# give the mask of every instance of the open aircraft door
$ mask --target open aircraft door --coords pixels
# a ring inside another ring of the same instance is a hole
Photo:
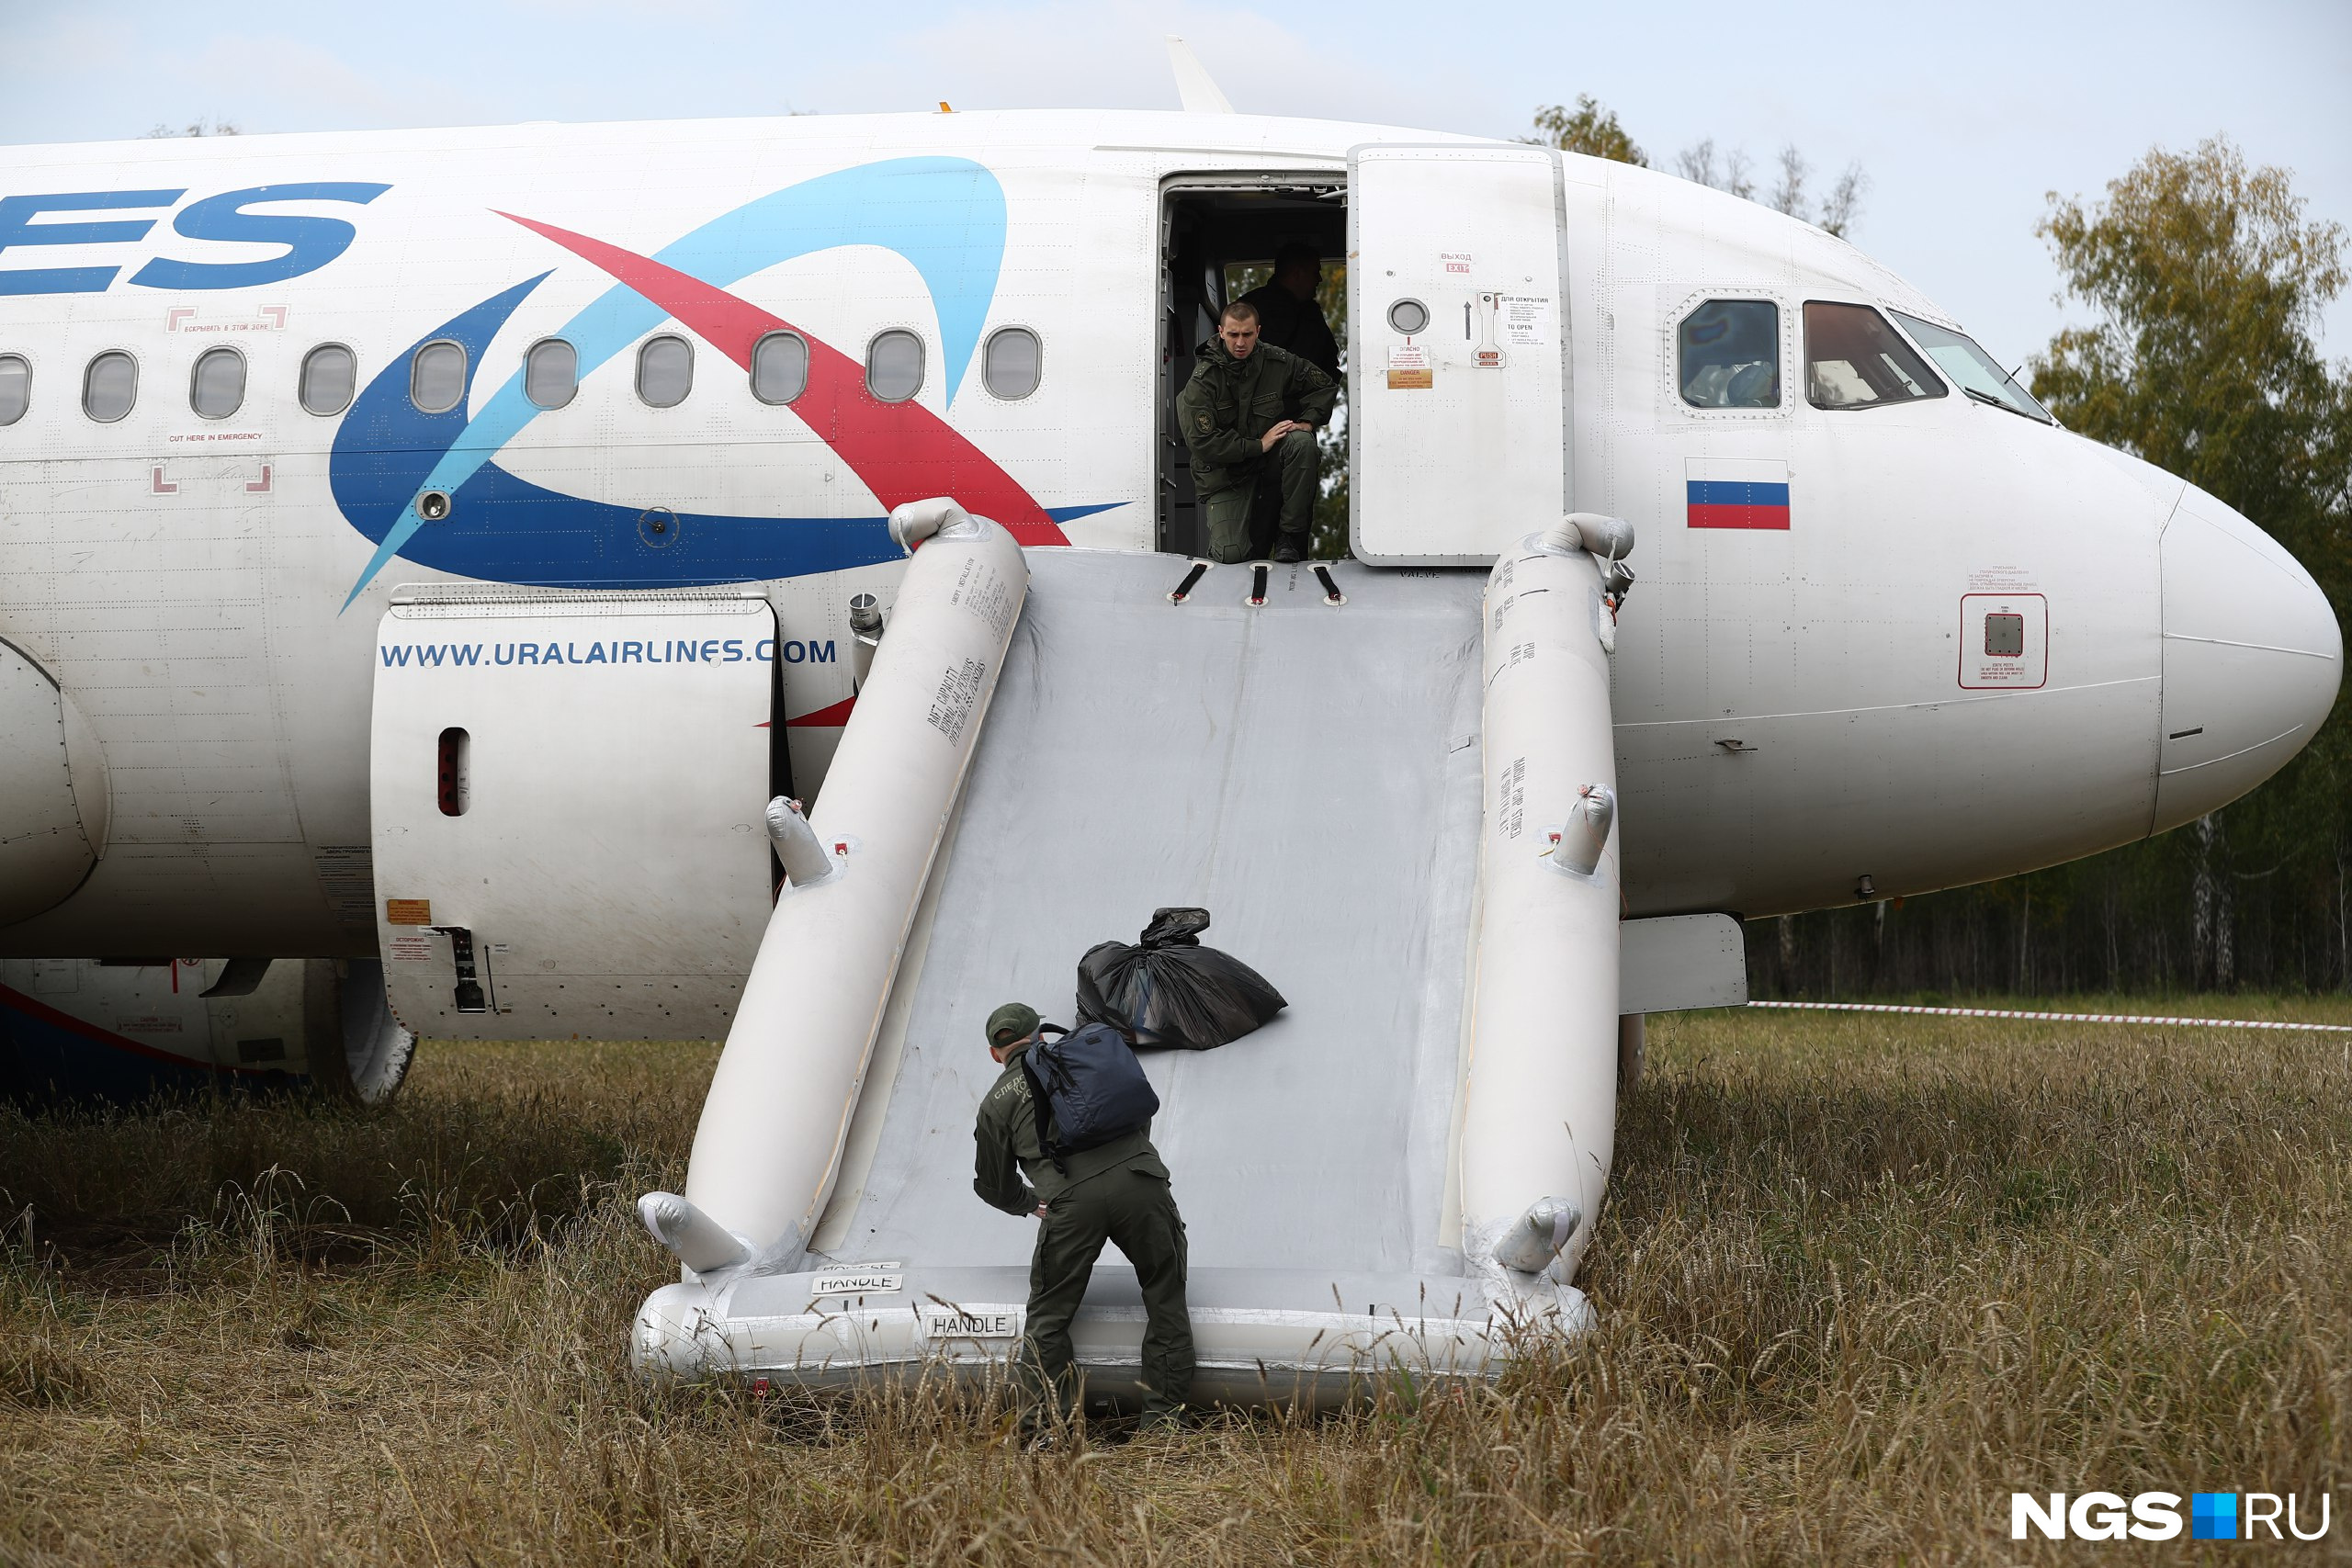
[[[376,914],[389,995],[401,1022],[425,1036],[534,1040],[592,1032],[597,1039],[723,1037],[770,913],[774,883],[763,811],[770,795],[775,620],[766,599],[737,590],[583,593],[453,585],[399,590],[379,626],[370,758]]]
[[[1569,389],[1565,201],[1558,156],[1545,149],[1518,146],[1363,144],[1350,151],[1348,302],[1350,307],[1351,542],[1359,558],[1396,564],[1484,565],[1512,542],[1569,512]]]

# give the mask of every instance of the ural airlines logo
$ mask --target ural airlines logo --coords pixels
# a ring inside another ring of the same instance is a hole
[[[903,502],[947,493],[1008,526],[1023,544],[1065,543],[1059,524],[1105,506],[1047,508],[937,413],[918,401],[885,402],[868,392],[860,362],[801,327],[729,291],[740,280],[794,258],[851,244],[888,248],[917,269],[934,302],[949,400],[962,383],[994,296],[1005,245],[1005,199],[992,173],[965,159],[919,156],[863,165],[791,186],[716,218],[650,255],[516,212],[500,214],[541,238],[563,261],[584,262],[614,279],[615,286],[551,333],[573,344],[582,379],[672,318],[747,373],[755,344],[769,332],[789,329],[809,344],[808,389],[778,416],[804,421],[888,510]],[[435,328],[380,371],[346,414],[334,441],[330,480],[343,515],[379,547],[346,597],[346,607],[394,557],[481,580],[547,586],[692,586],[824,572],[895,558],[884,514],[857,518],[664,513],[658,532],[639,525],[658,497],[632,506],[551,491],[500,467],[496,457],[542,412],[525,396],[520,365],[474,409],[472,381],[492,339],[549,273],[542,273],[487,299]],[[421,413],[407,394],[413,350],[439,339],[467,349],[468,394],[445,414]],[[420,497],[447,495],[447,515],[428,517]]]
[[[279,282],[322,268],[350,247],[357,230],[345,219],[253,210],[292,202],[369,203],[391,187],[373,182],[310,182],[255,186],[200,198],[174,212],[171,230],[187,242],[285,245],[282,255],[257,260],[220,261],[165,254],[149,259],[127,279],[130,287],[172,290],[239,288]],[[42,267],[18,265],[34,246],[123,246],[144,240],[161,219],[153,210],[173,208],[187,192],[181,188],[12,196],[0,199],[0,296],[92,293],[108,289],[128,263]],[[150,216],[92,218],[83,214],[149,212]]]
[[[2128,1500],[2113,1493],[2096,1491],[2078,1495],[2012,1493],[2010,1498],[2010,1540],[2027,1540],[2030,1531],[2048,1540],[2170,1540],[2182,1535],[2181,1495],[2166,1492],[2143,1492]],[[2193,1493],[2189,1508],[2189,1538],[2198,1540],[2255,1540],[2315,1541],[2328,1535],[2331,1494],[2319,1494],[2316,1529],[2306,1530],[2294,1494],[2245,1493]]]

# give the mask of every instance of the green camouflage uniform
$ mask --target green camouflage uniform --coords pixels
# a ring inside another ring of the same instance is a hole
[[[1259,445],[1265,432],[1285,418],[1301,419],[1319,427],[1328,424],[1339,392],[1336,383],[1317,366],[1261,340],[1247,359],[1235,359],[1219,337],[1212,337],[1198,349],[1194,371],[1176,400],[1180,427],[1191,453],[1193,479],[1207,520],[1210,553],[1219,563],[1250,559],[1252,506],[1261,491],[1279,487],[1281,532],[1304,536],[1311,530],[1317,483],[1317,451],[1312,431],[1292,432],[1266,452]]]
[[[1044,1156],[1038,1141],[1031,1086],[1022,1065],[1025,1043],[1010,1052],[1000,1077],[984,1097],[977,1116],[975,1190],[984,1201],[1010,1213],[1025,1216],[1046,1203],[1033,1256],[1024,1335],[1015,1353],[1014,1373],[1031,1424],[1041,1420],[1048,1389],[1062,1410],[1069,1411],[1076,1395],[1070,1326],[1105,1240],[1115,1243],[1136,1269],[1148,1316],[1140,1360],[1146,1420],[1173,1418],[1188,1399],[1195,1359],[1184,1292],[1187,1270],[1187,1237],[1170,1190],[1170,1177],[1144,1128],[1108,1144],[1064,1156],[1067,1175]]]

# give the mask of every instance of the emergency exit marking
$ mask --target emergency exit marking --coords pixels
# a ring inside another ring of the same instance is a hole
[[[386,900],[386,919],[388,925],[429,926],[432,922],[429,899],[407,899],[390,898]]]

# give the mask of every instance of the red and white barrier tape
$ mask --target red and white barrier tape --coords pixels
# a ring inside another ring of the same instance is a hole
[[[2314,1032],[2352,1032],[2352,1026],[2305,1022],[2142,1015],[2071,1013],[1868,1003],[1751,1000],[1746,1005],[1751,1008],[1798,1010],[1825,1010],[2047,1021],[2204,1027]]]

